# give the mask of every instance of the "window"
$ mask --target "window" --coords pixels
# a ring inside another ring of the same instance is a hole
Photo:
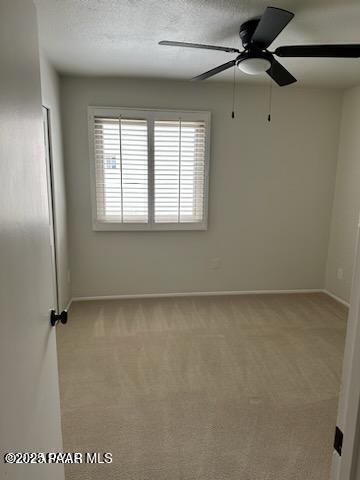
[[[93,224],[94,230],[199,230],[207,228],[207,219],[210,112],[184,112],[160,110],[139,110],[123,108],[111,108],[89,107],[90,157],[91,161]]]

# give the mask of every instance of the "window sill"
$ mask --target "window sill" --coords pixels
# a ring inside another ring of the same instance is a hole
[[[207,230],[207,223],[180,223],[182,224],[175,223],[153,224],[146,224],[132,223],[124,224],[107,222],[103,222],[95,221],[93,224],[93,231],[125,231],[129,232],[144,231],[152,232],[157,231],[203,231]]]

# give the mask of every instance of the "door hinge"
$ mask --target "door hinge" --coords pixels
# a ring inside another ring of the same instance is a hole
[[[335,433],[334,444],[334,448],[339,455],[340,457],[342,452],[343,438],[343,433],[338,426],[336,426]]]

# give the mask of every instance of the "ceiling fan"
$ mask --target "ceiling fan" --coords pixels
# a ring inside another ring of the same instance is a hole
[[[159,45],[163,45],[204,49],[215,50],[239,54],[235,59],[221,65],[193,78],[192,80],[204,80],[230,68],[236,66],[245,73],[253,75],[265,72],[280,86],[285,86],[296,82],[296,78],[274,58],[274,54],[279,57],[360,58],[360,44],[325,45],[283,46],[277,48],[272,52],[267,49],[293,18],[294,14],[288,11],[274,7],[267,7],[264,13],[260,18],[249,20],[241,25],[239,34],[244,50],[240,50],[236,48],[172,41],[160,41]]]

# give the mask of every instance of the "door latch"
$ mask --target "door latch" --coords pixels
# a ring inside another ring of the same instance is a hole
[[[50,325],[54,327],[59,321],[63,324],[66,324],[68,319],[68,314],[67,310],[63,310],[60,314],[57,314],[55,310],[51,310],[50,315]]]
[[[343,437],[343,433],[338,426],[336,426],[334,442],[334,448],[339,455],[340,457],[342,453]]]

